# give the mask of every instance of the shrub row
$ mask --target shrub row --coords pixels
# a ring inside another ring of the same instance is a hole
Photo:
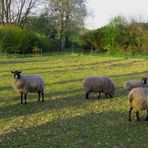
[[[56,43],[57,41],[50,39],[46,36],[41,34],[38,34],[30,30],[24,29],[21,28],[14,25],[0,25],[0,52],[3,53],[19,53],[23,54],[36,52],[56,50],[58,49],[58,45]]]
[[[80,46],[81,47],[86,50],[94,51],[99,52],[106,52],[106,51],[110,53],[133,53],[131,54],[140,53],[145,53],[144,46],[145,45],[144,38],[144,30],[139,24],[134,22],[130,23],[126,23],[126,21],[120,18],[118,18],[117,22],[113,21],[104,27],[101,28],[96,30],[90,31],[85,34],[80,36],[78,42]]]

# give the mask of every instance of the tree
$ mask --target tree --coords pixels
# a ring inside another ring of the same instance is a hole
[[[82,26],[84,22],[84,17],[85,17],[87,13],[86,12],[86,5],[85,1],[87,0],[49,0],[49,12],[51,16],[54,21],[55,26],[56,26],[57,33],[57,37],[61,42],[61,47],[63,48],[67,43],[69,39],[69,33],[72,27],[78,26]]]
[[[118,15],[120,16],[117,16],[113,18],[111,18],[109,25],[112,25],[114,27],[120,26],[121,25],[126,26],[128,23],[125,17]]]
[[[53,39],[54,33],[53,28],[51,31],[52,26],[51,28],[52,24],[52,21],[49,15],[45,12],[44,12],[42,13],[38,16],[32,16],[28,17],[28,19],[25,25],[25,28],[27,28],[39,33],[43,34],[49,37],[52,36]]]
[[[29,16],[35,12],[35,9],[34,8],[38,5],[41,0],[0,0],[0,23],[4,24],[5,23],[12,23],[16,24],[21,27],[24,27],[24,25],[27,20]]]
[[[118,28],[117,28],[119,33],[118,42],[119,45],[123,48],[123,52],[135,53],[139,53],[142,52],[140,53],[144,52],[142,50],[144,35],[143,29],[139,25],[139,24],[135,22],[132,22],[132,23],[126,26],[118,26]]]

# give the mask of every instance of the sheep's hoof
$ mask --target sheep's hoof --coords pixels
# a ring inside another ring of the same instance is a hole
[[[145,121],[148,121],[148,117],[146,117]]]

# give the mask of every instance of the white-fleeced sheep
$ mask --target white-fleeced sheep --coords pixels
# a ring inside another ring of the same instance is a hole
[[[140,87],[139,88],[135,88],[130,91],[128,96],[128,100],[129,114],[129,121],[131,121],[131,113],[133,109],[136,111],[137,122],[138,121],[140,120],[139,115],[139,111],[143,110],[147,110],[147,115],[146,119],[148,122],[148,88],[144,88]]]
[[[101,93],[104,93],[106,97],[109,96],[110,98],[113,97],[113,96],[115,92],[115,86],[109,77],[105,76],[100,77],[98,76],[90,76],[86,78],[83,81],[83,85],[85,93],[86,99],[90,98],[89,97],[89,93],[94,92],[96,93],[99,92],[99,94],[98,98],[100,98]]]
[[[11,74],[12,72],[14,76],[13,79],[12,84],[15,89],[19,92],[20,92],[21,96],[21,105],[23,102],[23,95],[25,100],[25,105],[27,102],[26,103],[27,94],[29,93],[33,93],[37,92],[38,94],[38,101],[40,101],[40,97],[42,94],[42,103],[44,100],[44,85],[43,78],[39,75],[21,75],[21,71],[11,71]]]
[[[130,80],[125,82],[124,85],[124,89],[129,91],[133,89],[133,88],[142,87],[148,87],[148,84],[145,79],[141,80]]]

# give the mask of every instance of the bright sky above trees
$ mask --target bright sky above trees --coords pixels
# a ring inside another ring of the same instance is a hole
[[[89,15],[86,19],[85,24],[86,24],[85,27],[91,29],[95,29],[105,25],[109,22],[110,19],[116,16],[120,15],[124,16],[128,19],[135,19],[138,21],[142,21],[140,22],[147,21],[148,23],[148,0],[87,0],[88,10],[90,14]]]

